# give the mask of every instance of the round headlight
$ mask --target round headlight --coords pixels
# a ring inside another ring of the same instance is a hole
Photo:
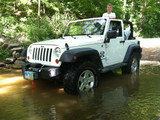
[[[30,46],[29,48],[29,52],[31,55],[32,51],[32,46]]]
[[[55,49],[55,53],[58,58],[61,52],[61,49],[58,47],[56,48]]]

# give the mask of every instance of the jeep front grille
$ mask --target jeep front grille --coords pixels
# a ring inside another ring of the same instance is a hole
[[[39,48],[37,47],[33,49],[32,59],[35,60],[40,61],[51,62],[52,52],[53,51],[52,48]]]

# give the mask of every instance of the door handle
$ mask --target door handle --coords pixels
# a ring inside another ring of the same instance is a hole
[[[120,41],[120,43],[125,43],[125,41]]]

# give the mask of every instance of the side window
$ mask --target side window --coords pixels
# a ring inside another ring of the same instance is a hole
[[[117,31],[117,35],[118,37],[122,37],[122,26],[120,21],[111,21],[110,23],[109,30],[116,30]]]

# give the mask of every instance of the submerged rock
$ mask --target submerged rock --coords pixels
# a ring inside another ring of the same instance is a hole
[[[16,60],[12,67],[16,69],[18,69],[22,68],[22,63],[23,65],[24,61],[18,60]]]
[[[22,65],[20,64],[14,64],[13,63],[12,68],[17,69],[21,69],[22,67]]]

